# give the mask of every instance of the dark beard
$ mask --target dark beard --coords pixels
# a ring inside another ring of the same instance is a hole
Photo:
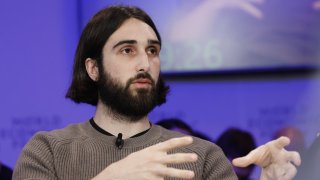
[[[111,75],[103,70],[102,75],[99,79],[98,84],[99,99],[108,107],[109,107],[114,114],[115,115],[125,116],[127,120],[134,122],[149,114],[157,105],[160,105],[166,101],[166,96],[168,92],[169,88],[160,77],[156,85],[154,81],[148,73],[141,73],[134,77],[129,79],[124,87],[116,80],[111,77]],[[133,81],[141,78],[148,79],[152,82],[150,89],[137,89],[135,96],[131,93],[129,88]]]

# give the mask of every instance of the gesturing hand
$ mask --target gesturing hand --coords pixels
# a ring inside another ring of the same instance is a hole
[[[122,179],[131,180],[135,179],[144,180],[162,180],[166,177],[180,178],[185,179],[190,179],[194,177],[194,172],[189,170],[185,170],[167,167],[168,164],[177,164],[189,162],[193,162],[197,160],[197,155],[192,153],[184,153],[168,154],[168,151],[191,144],[193,141],[191,137],[184,137],[180,138],[175,138],[162,142],[141,150],[133,153],[129,155],[123,159],[110,165],[94,178],[94,180],[98,180],[100,179],[107,180]]]
[[[245,167],[251,164],[255,164],[263,168],[260,179],[262,180],[283,179],[281,180],[291,179],[294,177],[297,171],[295,166],[299,166],[301,162],[299,153],[292,151],[288,151],[283,148],[290,143],[289,138],[285,137],[281,137],[277,139],[269,142],[257,148],[252,151],[246,156],[239,158],[234,159],[232,163],[236,166],[241,167]]]

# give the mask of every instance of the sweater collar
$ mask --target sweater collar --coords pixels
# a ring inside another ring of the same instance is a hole
[[[113,135],[107,131],[103,129],[95,123],[94,119],[92,117],[89,121],[92,127],[99,132],[105,135],[110,136],[115,136]],[[150,128],[146,130],[136,134],[130,137],[131,138],[137,137],[142,135],[148,132],[151,128],[152,125],[149,121],[150,127]]]
[[[163,136],[162,132],[162,128],[156,125],[152,124],[151,128],[145,132],[141,134],[135,135],[136,136],[130,138],[124,139],[124,144],[123,149],[130,148],[136,148],[148,146],[158,143],[161,141],[161,137]],[[81,131],[86,134],[88,138],[92,138],[98,140],[102,142],[106,145],[115,147],[116,136],[109,136],[99,131],[94,127],[91,125],[90,120],[82,124]]]

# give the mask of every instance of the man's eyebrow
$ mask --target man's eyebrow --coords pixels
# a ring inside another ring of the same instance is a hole
[[[160,46],[161,48],[161,43],[157,40],[148,40],[148,44],[156,44]]]
[[[137,44],[137,41],[135,40],[124,40],[120,41],[116,44],[113,46],[113,49],[117,47],[118,46],[122,45],[123,44]]]

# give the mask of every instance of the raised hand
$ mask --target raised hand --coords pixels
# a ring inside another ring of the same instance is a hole
[[[177,164],[189,162],[193,162],[197,160],[197,155],[192,153],[184,153],[168,154],[169,151],[182,147],[186,146],[192,143],[193,141],[191,137],[184,137],[180,138],[174,138],[157,144],[141,150],[131,154],[119,161],[112,164],[105,169],[93,179],[96,180],[109,180],[122,179],[131,180],[135,179],[144,180],[162,180],[166,177],[178,178],[183,179],[190,179],[194,177],[194,172],[189,170],[177,169],[166,166],[169,164]]]
[[[294,151],[288,151],[283,148],[290,143],[290,139],[286,137],[281,137],[277,139],[269,142],[259,147],[252,151],[246,156],[239,158],[234,159],[232,163],[235,166],[241,167],[245,167],[251,164],[255,164],[262,167],[262,171],[260,179],[265,180],[281,179],[283,180],[292,179],[295,175],[297,171],[296,166],[299,166],[301,163],[300,154]]]

